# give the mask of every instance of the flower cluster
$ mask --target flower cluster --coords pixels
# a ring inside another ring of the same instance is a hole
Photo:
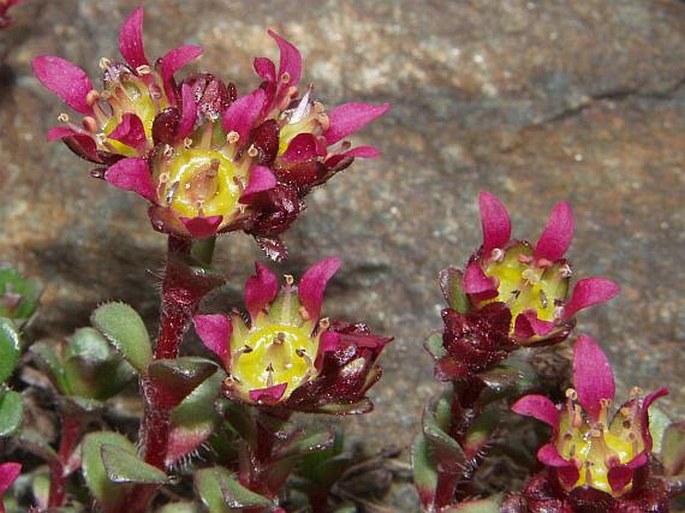
[[[207,73],[194,74],[177,83],[175,73],[203,53],[201,47],[190,45],[173,49],[152,64],[145,54],[142,40],[143,8],[139,8],[126,20],[120,32],[119,45],[124,63],[102,59],[104,91],[96,91],[86,73],[74,64],[55,56],[42,56],[33,60],[34,73],[43,84],[84,117],[77,124],[66,115],[59,116],[64,123],[49,131],[49,140],[61,139],[80,156],[101,166],[94,173],[119,188],[135,192],[150,202],[149,215],[156,230],[190,238],[206,238],[216,234],[239,229],[256,236],[276,256],[280,256],[278,235],[288,228],[304,207],[303,198],[315,187],[351,164],[355,157],[371,158],[378,155],[377,149],[367,146],[353,147],[344,139],[387,111],[389,105],[345,104],[328,111],[315,98],[311,84],[301,92],[302,58],[296,47],[273,31],[268,32],[280,49],[279,67],[267,57],[255,58],[254,67],[262,82],[253,92],[239,96],[234,85]]]
[[[565,340],[575,323],[574,317],[578,311],[608,300],[618,294],[620,288],[612,281],[598,276],[579,280],[569,295],[572,267],[564,257],[573,237],[574,221],[570,206],[564,201],[554,206],[543,233],[535,244],[522,240],[511,239],[511,222],[507,210],[497,197],[487,192],[481,192],[479,199],[483,237],[483,244],[470,259],[464,271],[452,268],[445,269],[441,274],[441,287],[450,307],[443,310],[443,348],[447,354],[437,360],[436,373],[442,380],[460,379],[480,372],[504,359],[513,350],[520,346],[551,344]]]
[[[245,303],[250,317],[247,323],[239,313],[198,315],[194,319],[195,329],[203,343],[219,357],[228,375],[224,383],[224,394],[233,400],[264,406],[277,406],[294,410],[345,413],[367,411],[372,405],[363,395],[380,377],[380,367],[375,363],[382,349],[391,339],[375,335],[363,324],[345,324],[320,317],[324,288],[341,264],[336,257],[323,260],[306,271],[296,288],[292,276],[286,276],[285,284],[280,291],[277,277],[265,266],[256,263],[256,275],[249,278],[245,287]]]
[[[644,476],[652,449],[652,439],[649,428],[649,407],[657,399],[667,394],[665,387],[644,396],[639,389],[633,389],[630,400],[621,405],[611,418],[610,411],[615,395],[614,376],[608,360],[595,341],[589,336],[581,335],[574,346],[573,369],[573,380],[574,388],[567,391],[567,403],[558,407],[546,397],[539,395],[528,395],[518,400],[511,408],[517,413],[533,417],[549,425],[552,429],[552,440],[538,451],[538,460],[554,471],[560,485],[567,492],[577,489],[593,488],[616,498],[624,496],[634,490]]]

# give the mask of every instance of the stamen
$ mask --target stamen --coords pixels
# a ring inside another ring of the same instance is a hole
[[[106,70],[110,68],[111,64],[111,60],[107,58],[103,57],[99,60],[99,66],[102,70]]]
[[[289,73],[286,70],[281,76],[281,82],[286,83],[290,82],[291,78]]]
[[[91,106],[96,103],[99,100],[100,96],[100,92],[99,94],[97,90],[92,90],[87,93],[86,100],[87,104]]]
[[[91,133],[96,133],[98,129],[97,121],[92,117],[90,116],[85,116],[82,121],[82,125],[86,131],[90,132]]]
[[[170,159],[173,157],[174,153],[174,149],[171,145],[167,144],[166,143],[162,151],[163,158]]]
[[[505,256],[505,251],[499,248],[494,248],[491,252],[491,259],[495,262],[502,262]]]
[[[257,156],[258,154],[259,153],[257,148],[253,145],[250,146],[247,152],[248,156],[249,156],[253,158]]]
[[[191,138],[187,137],[183,140],[183,142],[184,148],[187,149],[191,148],[193,144],[193,140]]]
[[[141,75],[146,75],[151,73],[151,69],[149,65],[140,65],[142,66],[138,66],[135,70],[138,75],[143,76]]]
[[[226,139],[227,143],[232,144],[234,144],[238,142],[240,138],[240,135],[235,131],[230,131],[230,132],[226,134]]]
[[[319,320],[319,327],[321,331],[325,331],[329,328],[330,324],[330,319],[326,317]]]
[[[562,278],[570,278],[572,275],[572,270],[570,266],[566,263],[562,264],[560,267],[558,271],[558,272]]]
[[[63,123],[69,123],[70,119],[68,114],[66,113],[60,113],[58,116],[57,120]]]

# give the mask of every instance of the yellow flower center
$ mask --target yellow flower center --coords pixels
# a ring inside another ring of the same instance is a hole
[[[242,388],[249,390],[261,389],[287,382],[287,387],[282,399],[287,398],[297,387],[311,379],[315,374],[314,362],[318,347],[318,337],[314,338],[300,327],[283,324],[269,324],[264,327],[253,328],[243,340],[246,344],[241,348],[237,348],[231,364],[231,373],[240,383]]]
[[[512,316],[512,330],[517,316],[528,310],[534,310],[539,319],[546,321],[554,321],[557,308],[566,298],[568,290],[570,271],[566,263],[545,265],[535,261],[533,257],[533,249],[526,243],[520,243],[495,256],[485,262],[483,269],[486,276],[494,278],[498,281],[498,295],[494,298],[482,302],[481,306],[496,301],[505,303],[509,306]]]
[[[221,215],[228,219],[236,211],[241,188],[236,181],[237,171],[236,166],[221,151],[184,148],[176,152],[166,167],[166,173],[160,173],[157,178],[159,185],[158,192],[160,203],[169,205],[182,216],[191,218],[199,216],[212,216]]]

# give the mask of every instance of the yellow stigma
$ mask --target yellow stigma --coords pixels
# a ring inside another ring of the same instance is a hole
[[[287,398],[297,387],[311,379],[315,374],[314,362],[318,347],[318,337],[314,338],[300,327],[283,324],[268,324],[262,328],[258,326],[249,331],[243,340],[244,344],[241,348],[236,348],[232,355],[231,373],[238,381],[244,390],[263,389],[277,384],[288,383],[282,400]]]
[[[520,243],[502,252],[498,252],[496,257],[484,261],[483,270],[487,277],[496,278],[498,285],[498,295],[494,298],[484,301],[482,305],[496,301],[505,303],[509,306],[512,316],[512,329],[517,316],[527,310],[534,310],[540,320],[553,321],[557,307],[567,297],[569,277],[560,264],[544,266],[534,261],[532,248],[526,243]]]
[[[237,202],[240,195],[240,186],[236,182],[237,168],[221,151],[189,148],[184,147],[177,151],[166,164],[164,173],[159,175],[158,180],[160,186],[158,190],[159,199],[162,204],[167,204],[183,217],[211,216],[222,215],[228,220],[238,207]]]

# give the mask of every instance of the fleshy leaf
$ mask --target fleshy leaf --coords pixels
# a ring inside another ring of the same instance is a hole
[[[454,506],[451,506],[444,510],[442,510],[442,513],[499,513],[501,500],[498,496],[484,499],[472,500],[466,501]]]
[[[0,383],[6,381],[12,374],[19,361],[21,350],[21,344],[19,334],[14,324],[10,319],[4,318],[0,318]]]
[[[601,399],[613,400],[615,393],[615,383],[612,369],[608,360],[595,340],[582,333],[574,346],[573,369],[573,379],[574,387],[578,394],[579,401],[585,411],[597,422],[601,408]]]
[[[148,378],[155,391],[157,404],[170,408],[177,406],[184,399],[199,385],[217,370],[216,364],[203,358],[189,356],[172,359],[162,359],[153,361],[148,367]]]
[[[113,482],[109,478],[102,457],[102,449],[105,445],[135,456],[136,450],[132,443],[122,435],[112,432],[95,432],[85,435],[82,446],[82,470],[85,481],[92,495],[101,505],[106,512],[119,512],[126,498],[123,492],[127,489],[125,485]]]
[[[0,317],[6,317],[11,319],[19,325],[31,318],[38,306],[38,301],[42,291],[42,286],[40,282],[36,280],[23,278],[16,270],[9,268],[0,268]]]
[[[479,204],[482,230],[483,234],[483,250],[487,257],[494,248],[503,248],[511,237],[511,221],[505,206],[495,195],[487,191],[482,191],[479,196]]]
[[[146,463],[136,455],[135,450],[131,451],[127,450],[118,444],[103,443],[100,448],[101,457],[108,480],[114,483],[131,483],[164,484],[168,479],[165,473],[159,469]]]
[[[534,253],[535,259],[545,259],[554,262],[559,260],[563,257],[571,243],[574,232],[574,219],[570,205],[566,202],[559,202],[553,208],[546,226],[543,232],[535,246]]]
[[[141,373],[145,373],[148,365],[152,359],[151,345],[148,333],[140,316],[132,307],[123,303],[113,302],[101,305],[91,314],[91,322],[129,363]]]
[[[433,451],[429,450],[429,444],[424,435],[420,434],[415,437],[411,455],[411,461],[415,486],[416,486],[422,504],[425,507],[432,504],[438,481],[438,468],[433,456]]]
[[[194,484],[197,493],[210,513],[232,513],[249,508],[267,508],[273,505],[271,500],[252,491],[242,486],[235,475],[231,474],[228,470],[222,467],[200,469],[195,473]]]
[[[460,270],[450,267],[440,271],[438,279],[441,290],[449,306],[461,314],[468,312],[471,305],[463,287],[463,274]]]
[[[7,390],[0,394],[0,438],[9,436],[14,434],[21,426],[23,418],[23,399],[20,394],[12,390]]]

